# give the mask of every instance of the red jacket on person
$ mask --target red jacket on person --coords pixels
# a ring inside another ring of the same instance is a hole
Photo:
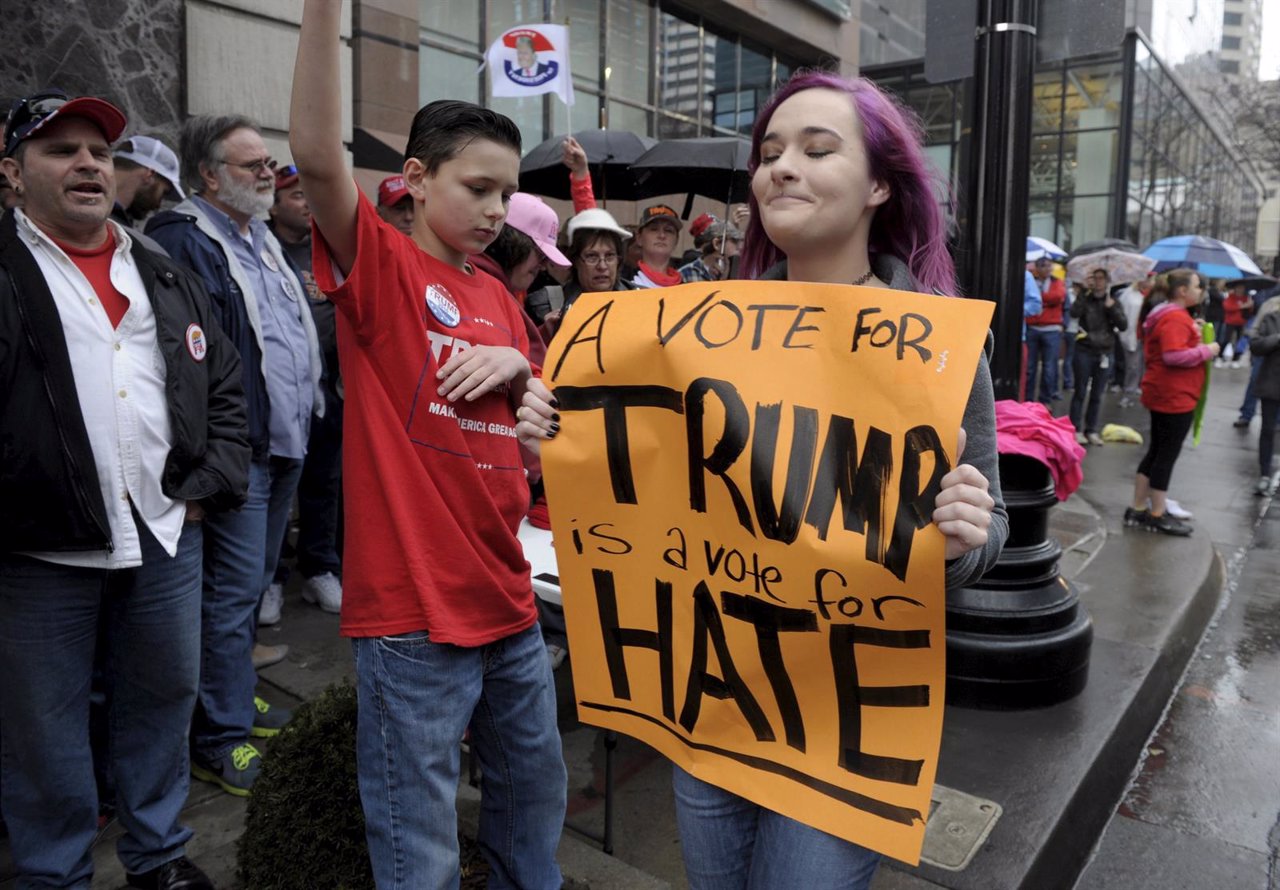
[[[1063,310],[1066,296],[1065,283],[1061,280],[1050,277],[1048,288],[1042,288],[1042,310],[1039,314],[1027,317],[1024,322],[1029,326],[1063,325]]]
[[[1201,342],[1202,336],[1190,314],[1183,308],[1168,302],[1155,306],[1143,324],[1144,337],[1143,344],[1146,367],[1141,383],[1143,405],[1152,411],[1171,414],[1181,414],[1193,411],[1199,400],[1206,372],[1204,364],[1212,358],[1212,350]]]

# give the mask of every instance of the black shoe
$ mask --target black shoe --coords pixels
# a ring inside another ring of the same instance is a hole
[[[214,890],[214,885],[202,871],[185,857],[180,857],[145,873],[127,875],[127,886],[151,890]]]
[[[1150,531],[1173,536],[1190,536],[1192,532],[1192,526],[1165,513],[1159,516],[1147,515],[1143,527]]]
[[[1137,510],[1129,506],[1125,511],[1123,521],[1124,527],[1139,527],[1145,525],[1149,517],[1149,512],[1146,510]]]
[[[1233,428],[1245,428],[1249,426],[1251,421],[1251,418],[1238,417],[1233,423]]]

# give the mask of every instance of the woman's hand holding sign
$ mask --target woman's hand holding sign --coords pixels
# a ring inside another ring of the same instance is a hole
[[[933,521],[946,538],[945,557],[949,560],[986,545],[994,501],[988,492],[990,482],[971,464],[960,464],[942,478],[940,491],[935,502]],[[963,455],[966,443],[966,432],[962,427],[959,431],[957,459]]]
[[[559,404],[541,379],[530,378],[521,405],[516,411],[517,424],[516,429],[517,438],[522,445],[535,453],[539,453],[541,441],[553,439],[560,429],[558,408]]]

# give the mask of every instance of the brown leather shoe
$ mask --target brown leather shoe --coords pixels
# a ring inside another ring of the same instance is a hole
[[[252,661],[255,671],[276,664],[284,660],[288,654],[289,648],[288,644],[274,645],[267,645],[259,643],[255,643],[252,653]]]

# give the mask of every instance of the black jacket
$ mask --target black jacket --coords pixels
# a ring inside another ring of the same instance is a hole
[[[21,241],[12,211],[0,219],[0,552],[100,550],[112,547],[109,525],[57,307],[34,257]],[[162,472],[162,490],[174,499],[199,501],[208,511],[238,508],[246,499],[250,453],[238,357],[211,314],[207,296],[198,280],[169,260],[144,249],[135,240],[131,250],[155,313],[158,344],[166,365],[166,390],[173,442]],[[187,330],[194,323],[204,331],[207,349],[203,362],[194,360],[187,350]]]
[[[1115,343],[1115,332],[1126,330],[1127,320],[1118,301],[1113,301],[1112,306],[1106,307],[1106,295],[1098,296],[1090,292],[1078,296],[1072,304],[1070,310],[1070,316],[1079,319],[1079,331],[1076,337],[1077,348],[1082,348],[1097,352],[1111,352]]]

